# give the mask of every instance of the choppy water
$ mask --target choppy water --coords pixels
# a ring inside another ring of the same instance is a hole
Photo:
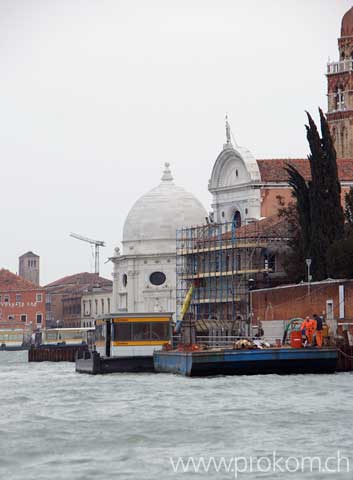
[[[308,455],[335,456],[338,449],[345,455],[350,457],[350,473],[323,473],[306,471],[302,473],[238,473],[238,478],[272,478],[353,479],[353,374],[289,376],[220,377],[201,379],[191,379],[165,374],[117,374],[105,376],[90,376],[75,373],[73,363],[27,363],[27,352],[0,352],[0,479],[72,480],[81,479],[109,480],[116,479],[185,479],[200,478],[227,479],[235,477],[235,471],[210,468],[209,473],[174,472],[170,459],[193,456],[196,462],[200,456],[220,458],[273,456],[273,451],[285,457]],[[239,463],[237,469],[242,470],[246,465]]]

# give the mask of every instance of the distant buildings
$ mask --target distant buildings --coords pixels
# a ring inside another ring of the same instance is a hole
[[[53,327],[80,327],[82,324],[82,296],[94,288],[112,288],[112,281],[99,276],[98,274],[85,272],[64,277],[45,286],[46,296],[46,317],[48,326]]]
[[[44,288],[40,287],[9,271],[1,268],[0,273],[0,328],[21,329],[31,331],[38,329],[45,328],[46,324],[45,308],[46,296]]]
[[[108,314],[112,312],[112,285],[104,285],[99,287],[97,286],[90,287],[88,290],[83,293],[81,300],[81,327],[94,327],[94,320],[99,316]]]
[[[19,257],[19,276],[37,285],[41,284],[40,283],[40,257],[29,250],[28,252],[24,254]]]

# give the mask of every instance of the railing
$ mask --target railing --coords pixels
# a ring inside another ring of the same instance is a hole
[[[337,73],[348,72],[353,70],[353,59],[346,59],[348,60],[344,60],[336,62],[329,62],[327,65],[327,74],[333,74]]]
[[[212,348],[217,348],[215,347],[224,348],[232,347],[238,340],[250,340],[256,341],[258,340],[267,342],[271,344],[276,345],[279,339],[281,342],[283,338],[273,337],[267,337],[269,336],[258,338],[260,337],[238,336],[230,336],[214,335],[208,336],[196,335],[196,344],[206,346]],[[174,335],[172,344],[175,349],[181,340],[180,335]]]

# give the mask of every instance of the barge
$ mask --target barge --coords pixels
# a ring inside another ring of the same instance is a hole
[[[139,373],[154,372],[153,352],[171,343],[172,323],[172,313],[167,313],[136,313],[132,314],[124,313],[111,314],[98,318],[95,322],[95,348],[85,352],[79,352],[76,357],[76,372],[92,374],[119,373]]]
[[[42,362],[44,361],[57,362],[65,361],[68,362],[74,362],[77,355],[88,351],[90,345],[92,345],[94,329],[92,328],[61,328],[45,329],[40,332],[37,332],[34,337],[34,344],[31,345],[28,352],[28,362]]]
[[[156,372],[171,373],[189,376],[240,375],[273,374],[331,373],[336,371],[338,352],[337,348],[303,348],[281,347],[279,348],[249,349],[221,349],[194,351],[163,351],[154,353],[154,367]]]

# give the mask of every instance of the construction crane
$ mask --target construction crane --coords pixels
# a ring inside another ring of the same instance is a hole
[[[104,247],[106,246],[104,241],[101,241],[88,238],[84,236],[73,233],[70,233],[70,236],[77,239],[91,244],[95,246],[95,273],[99,275],[99,247]]]

